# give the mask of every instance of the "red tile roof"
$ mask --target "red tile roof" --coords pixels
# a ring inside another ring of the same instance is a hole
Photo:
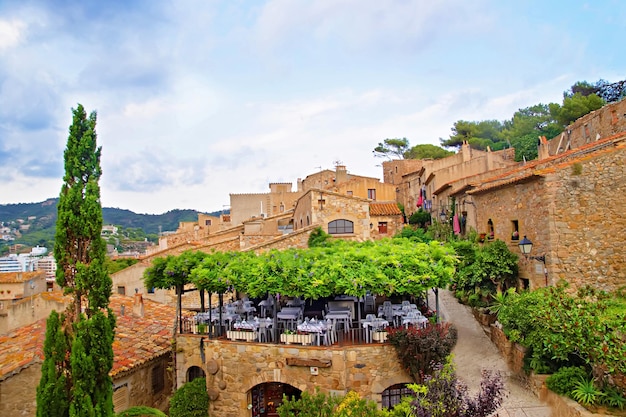
[[[115,337],[113,345],[114,355],[114,363],[111,376],[123,373],[171,351],[171,345],[176,317],[175,308],[148,300],[144,300],[144,317],[136,317],[132,315],[134,298],[115,294],[110,299],[110,306],[117,318],[117,324]],[[22,327],[0,336],[0,381],[5,379],[31,365],[40,362],[43,358],[43,343],[45,338],[46,324],[46,318],[26,326]],[[122,303],[125,307],[125,314],[121,317],[121,309]]]
[[[396,202],[371,202],[370,205],[370,215],[376,216],[395,215],[401,215],[402,213],[398,206]]]

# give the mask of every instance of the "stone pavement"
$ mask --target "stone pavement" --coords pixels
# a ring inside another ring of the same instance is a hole
[[[505,386],[508,392],[502,407],[497,413],[498,417],[548,417],[552,414],[550,407],[546,404],[541,402],[531,391],[526,388],[514,377],[497,349],[478,322],[474,318],[469,307],[459,303],[450,291],[444,290],[439,290],[439,313],[443,320],[453,323],[458,331],[458,341],[453,351],[457,375],[468,387],[471,393],[477,392],[480,385],[481,371],[485,369],[500,371],[505,379]],[[429,294],[429,303],[432,309],[435,305],[435,299],[432,290]]]

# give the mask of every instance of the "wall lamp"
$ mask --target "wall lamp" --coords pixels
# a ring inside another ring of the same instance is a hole
[[[525,235],[524,238],[520,241],[518,245],[522,254],[528,259],[532,259],[540,261],[544,263],[544,266],[546,262],[545,255],[546,254],[539,256],[530,256],[530,253],[532,249],[533,245],[533,244]]]

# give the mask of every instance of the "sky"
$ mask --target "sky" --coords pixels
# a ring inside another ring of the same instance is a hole
[[[516,110],[540,103],[562,102],[563,92],[577,81],[625,80],[626,3],[619,0],[567,1],[437,0],[96,0],[0,0],[0,204],[40,202],[59,195],[63,174],[63,155],[73,110],[80,102],[88,112],[97,111],[98,145],[102,147],[101,201],[103,206],[157,215],[173,209],[192,209],[207,213],[228,209],[230,194],[269,192],[269,182],[291,182],[294,190],[298,179],[341,163],[352,174],[382,178],[382,159],[374,157],[372,150],[386,138],[407,138],[411,145],[441,143],[457,120],[511,119]]]

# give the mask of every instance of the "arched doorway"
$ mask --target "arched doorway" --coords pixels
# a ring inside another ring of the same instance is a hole
[[[289,398],[300,398],[301,392],[300,390],[288,384],[273,382],[258,384],[249,391],[249,397],[251,408],[251,417],[277,417],[276,409],[281,405],[284,394]]]
[[[197,366],[191,366],[187,371],[187,382],[190,382],[197,378],[203,378],[205,377],[205,373],[203,369]]]
[[[386,409],[390,409],[401,402],[401,399],[405,396],[414,396],[415,392],[407,387],[405,383],[400,384],[396,384],[389,387],[382,392],[382,408]]]

